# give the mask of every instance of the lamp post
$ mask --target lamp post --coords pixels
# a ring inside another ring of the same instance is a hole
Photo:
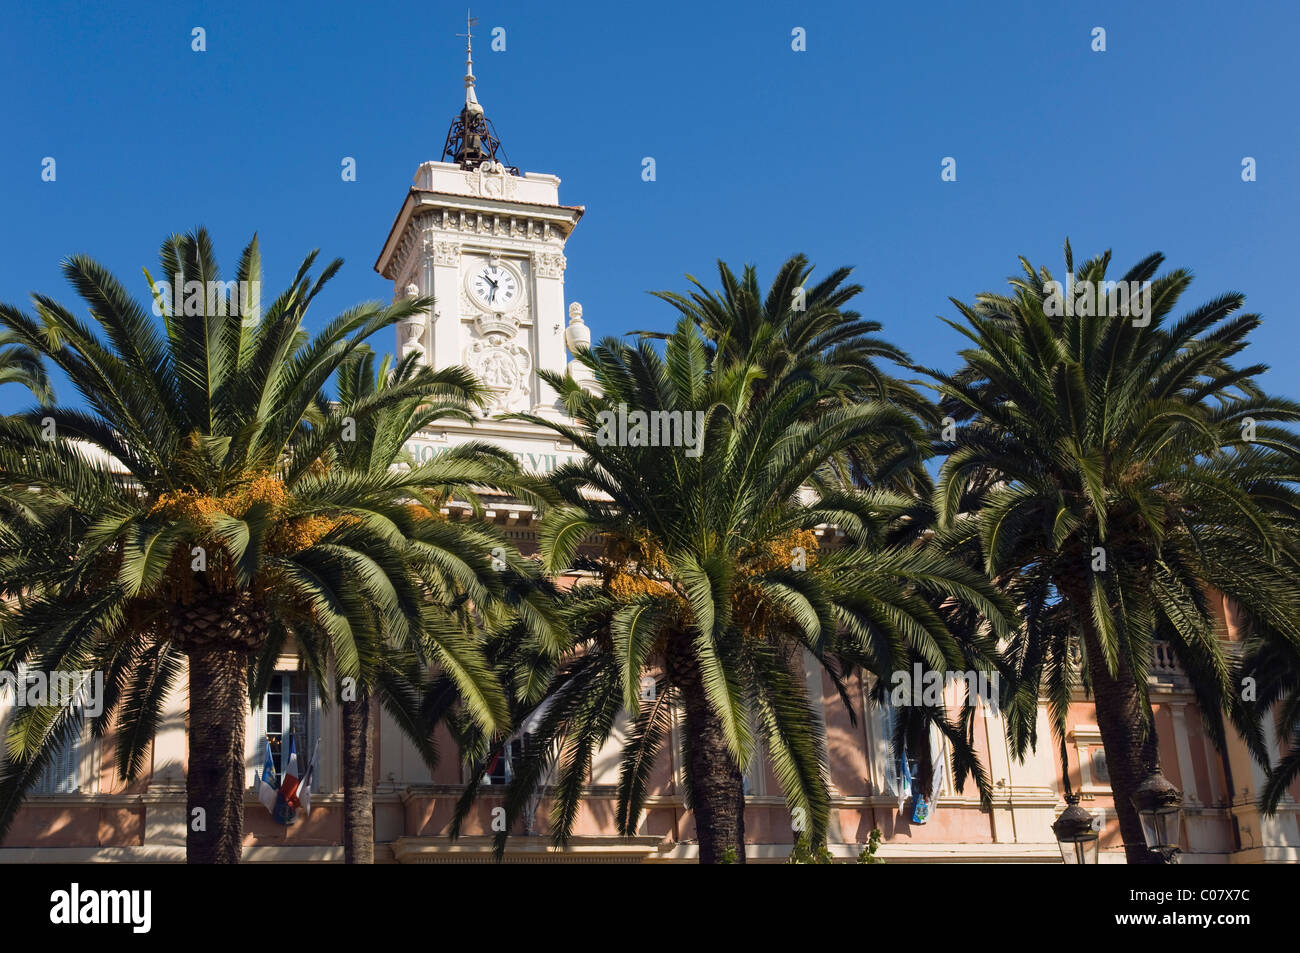
[[[1138,788],[1131,799],[1139,815],[1147,848],[1160,855],[1165,863],[1173,863],[1180,852],[1179,839],[1182,810],[1182,794],[1156,769]]]
[[[1065,864],[1099,864],[1099,835],[1098,826],[1093,815],[1079,806],[1079,795],[1066,793],[1067,808],[1051,826],[1056,838]]]

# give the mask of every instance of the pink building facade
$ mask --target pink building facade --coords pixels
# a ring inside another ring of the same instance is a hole
[[[808,687],[822,696],[833,799],[829,849],[842,860],[854,860],[876,827],[884,834],[879,855],[890,862],[977,862],[1060,863],[1050,825],[1065,805],[1045,709],[1040,707],[1039,748],[1021,763],[1011,758],[998,712],[980,705],[976,747],[995,789],[992,808],[984,809],[972,784],[956,790],[942,740],[936,735],[932,748],[944,766],[936,772],[934,805],[926,824],[912,824],[911,801],[900,801],[899,778],[889,751],[890,711],[866,703],[863,682],[855,676],[847,682],[858,718],[854,725],[830,683],[811,673]],[[184,860],[186,697],[180,690],[167,701],[167,716],[153,743],[148,772],[133,784],[119,781],[112,763],[112,737],[94,740],[88,731],[48,769],[0,848],[0,863],[176,861]],[[338,709],[323,709],[315,688],[290,654],[281,663],[282,674],[248,720],[245,862],[338,862],[343,858]],[[1182,863],[1271,863],[1300,861],[1296,791],[1268,818],[1254,806],[1264,775],[1236,738],[1222,754],[1212,747],[1187,682],[1172,659],[1158,654],[1150,680],[1164,773],[1185,795]],[[449,737],[440,738],[443,760],[431,774],[407,738],[382,714],[374,732],[376,859],[396,863],[492,863],[491,838],[510,768],[504,760],[494,769],[458,841],[448,839],[448,825],[468,774]],[[619,760],[616,737],[594,760],[587,794],[570,844],[557,849],[546,834],[549,803],[543,793],[530,820],[517,825],[506,853],[507,862],[675,863],[697,859],[692,817],[682,795],[682,776],[673,745],[662,757],[636,838],[616,836],[614,818]],[[266,738],[284,739],[291,731],[302,753],[321,745],[312,816],[281,827],[257,800],[254,785],[264,759]],[[1087,810],[1102,817],[1103,862],[1124,862],[1092,703],[1080,697],[1071,710],[1066,739],[1071,784]],[[779,787],[762,756],[747,773],[746,839],[749,862],[783,862],[793,850],[793,824]],[[1235,634],[1229,616],[1223,636]]]

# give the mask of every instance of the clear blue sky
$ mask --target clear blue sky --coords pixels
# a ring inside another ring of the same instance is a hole
[[[1296,123],[1298,4],[1277,2],[1001,2],[699,4],[494,3],[479,6],[478,92],[513,164],[562,177],[561,200],[588,208],[568,247],[567,296],[582,303],[596,336],[670,324],[672,314],[645,291],[683,288],[685,272],[713,280],[715,259],[757,264],[765,281],[788,254],[803,251],[822,268],[848,263],[867,290],[859,310],[885,323],[886,335],[926,363],[953,366],[960,339],[935,317],[954,313],[946,298],[1002,288],[1020,253],[1060,273],[1062,241],[1068,234],[1079,257],[1110,247],[1121,267],[1156,249],[1197,275],[1187,306],[1238,289],[1266,320],[1248,354],[1271,363],[1270,389],[1299,398],[1296,261],[1300,198],[1300,124]],[[141,266],[153,267],[164,235],[205,224],[229,273],[253,230],[261,234],[269,288],[279,291],[307,250],[345,258],[346,266],[314,308],[316,324],[356,301],[392,295],[372,267],[419,162],[437,157],[462,96],[464,4],[369,2],[141,2],[95,5],[54,0],[4,10],[0,24],[0,131],[0,300],[23,304],[34,289],[76,304],[57,267],[62,258],[81,251],[102,260],[145,298]],[[12,387],[0,389],[0,412],[28,403]],[[1241,182],[1242,156],[1257,158],[1258,182]],[[342,157],[357,158],[358,182],[340,181]],[[939,181],[944,156],[957,158],[957,182]],[[504,26],[507,51],[490,52],[486,36]],[[194,26],[206,28],[207,53],[190,51]],[[1089,49],[1095,25],[1107,29],[1107,52]],[[40,181],[45,156],[57,159],[57,182]],[[644,156],[657,159],[657,182],[641,181]],[[806,29],[807,52],[790,49],[794,27]]]

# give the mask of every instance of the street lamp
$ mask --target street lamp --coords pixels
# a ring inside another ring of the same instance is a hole
[[[1149,849],[1161,855],[1165,863],[1172,863],[1181,850],[1178,845],[1182,810],[1182,794],[1157,770],[1138,787],[1132,799],[1140,819],[1146,844]]]
[[[1056,838],[1065,864],[1099,864],[1099,836],[1098,825],[1093,815],[1079,806],[1079,796],[1075,794],[1066,794],[1067,808],[1051,826]]]

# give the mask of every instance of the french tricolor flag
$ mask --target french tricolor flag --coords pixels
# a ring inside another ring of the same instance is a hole
[[[291,824],[294,819],[294,810],[298,805],[299,772],[295,736],[290,734],[289,748],[284,760],[283,775],[277,791],[273,817],[279,823],[285,825]]]

